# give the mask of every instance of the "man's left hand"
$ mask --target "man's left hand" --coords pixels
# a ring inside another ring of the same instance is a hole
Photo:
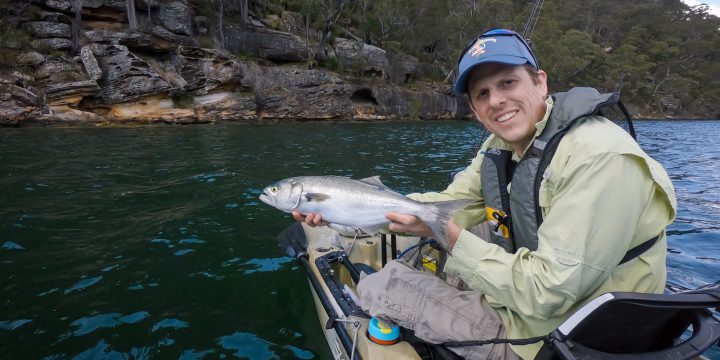
[[[386,213],[386,218],[391,221],[389,226],[389,230],[396,233],[404,233],[424,237],[433,238],[435,236],[431,229],[420,219],[417,216],[392,212]],[[448,224],[447,232],[450,249],[454,246],[460,233],[463,229],[453,221],[449,219]]]

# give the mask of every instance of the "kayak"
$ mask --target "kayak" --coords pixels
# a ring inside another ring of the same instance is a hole
[[[278,236],[278,244],[301,264],[306,273],[319,319],[333,357],[338,360],[375,359],[409,360],[426,359],[463,359],[441,344],[431,344],[416,338],[410,330],[394,327],[370,316],[361,309],[355,288],[362,276],[379,270],[389,261],[402,257],[424,271],[433,273],[452,283],[442,272],[445,256],[432,243],[421,238],[395,235],[370,236],[347,229],[334,230],[328,227],[311,227],[304,223],[293,223]],[[715,286],[677,294],[607,293],[582,307],[555,331],[544,338],[545,344],[535,360],[579,359],[704,359],[701,354],[720,340],[720,322],[711,309],[720,307],[720,286]]]

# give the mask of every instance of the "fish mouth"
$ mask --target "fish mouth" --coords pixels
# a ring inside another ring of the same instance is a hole
[[[259,200],[263,202],[263,203],[270,204],[270,199],[267,195],[263,194],[262,193],[259,197]]]
[[[263,190],[263,195],[262,193],[259,197],[259,200],[269,205],[272,205],[273,200],[274,199],[270,196],[269,191],[267,188]]]

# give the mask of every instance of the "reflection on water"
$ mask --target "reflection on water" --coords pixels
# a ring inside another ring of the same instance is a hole
[[[404,193],[440,189],[446,185],[452,172],[466,165],[477,147],[481,131],[475,123],[430,122],[394,124],[300,124],[269,126],[216,125],[187,127],[8,129],[0,131],[0,297],[0,354],[2,358],[75,359],[114,358],[169,358],[192,359],[234,357],[257,359],[283,358],[331,359],[317,319],[304,272],[276,246],[275,236],[291,222],[290,217],[257,201],[263,187],[275,181],[295,175],[340,175],[358,178],[381,175],[384,183]],[[678,220],[669,228],[669,281],[681,286],[693,287],[720,279],[720,152],[712,135],[720,132],[720,122],[641,122],[636,124],[642,146],[666,167],[675,184],[679,200]],[[709,356],[720,360],[717,350]]]

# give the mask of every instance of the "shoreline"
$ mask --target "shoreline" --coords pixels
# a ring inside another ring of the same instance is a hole
[[[0,129],[5,128],[121,128],[152,127],[185,126],[202,126],[223,125],[256,126],[286,125],[297,124],[377,124],[400,123],[443,122],[474,122],[474,119],[466,118],[453,118],[419,119],[403,118],[405,119],[353,119],[349,120],[329,119],[266,119],[258,121],[228,120],[222,120],[213,122],[201,123],[177,123],[161,121],[151,122],[122,122],[104,121],[95,123],[83,122],[61,122],[25,121],[15,124],[0,123]],[[658,121],[720,121],[720,119],[688,118],[674,118],[670,117],[660,118],[650,118],[645,117],[632,119],[633,122]]]

